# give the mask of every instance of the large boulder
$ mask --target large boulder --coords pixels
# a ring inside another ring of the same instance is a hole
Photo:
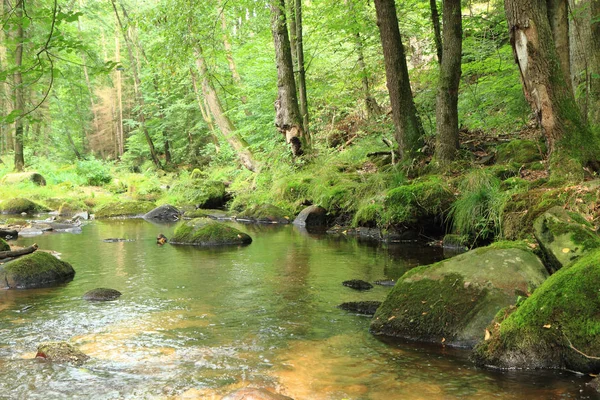
[[[534,368],[565,369],[587,373],[600,373],[600,320],[599,316],[600,304],[600,248],[582,257],[572,265],[564,267],[550,277],[528,298],[516,308],[509,308],[498,314],[495,321],[488,329],[488,339],[481,342],[474,348],[473,357],[477,364],[505,368]]]
[[[219,222],[205,218],[197,218],[185,222],[178,226],[169,242],[172,244],[197,245],[202,246],[239,245],[249,244],[253,241],[250,236],[234,228]]]
[[[553,273],[562,267],[573,262],[587,252],[593,249],[600,247],[600,237],[595,232],[593,226],[586,221],[583,217],[576,213],[566,211],[563,207],[556,206],[543,213],[534,222],[534,234],[545,256],[546,262]]]
[[[37,351],[36,358],[42,358],[52,362],[65,363],[70,363],[80,365],[89,359],[90,357],[85,354],[68,343],[63,341],[59,342],[43,342],[38,346]]]
[[[41,205],[35,203],[30,200],[23,198],[13,198],[0,203],[0,212],[3,214],[20,214],[24,213],[28,214],[32,214],[43,211],[47,211],[47,209]]]
[[[261,205],[257,205],[250,208],[239,214],[236,218],[239,220],[247,220],[260,223],[271,223],[288,224],[290,223],[289,218],[286,212],[280,208],[271,204],[263,204]]]
[[[390,336],[463,347],[471,347],[484,338],[485,329],[500,309],[516,303],[519,296],[526,296],[529,291],[542,284],[548,274],[540,260],[523,245],[516,248],[509,242],[501,242],[499,244],[477,249],[434,264],[415,268],[401,277],[378,309],[371,324],[371,332],[377,335]]]
[[[178,209],[173,206],[166,204],[168,205],[162,205],[150,211],[144,215],[144,219],[157,221],[164,222],[173,222],[178,221],[181,217],[181,213]]]
[[[322,207],[313,205],[303,209],[298,215],[293,222],[293,224],[298,226],[305,227],[327,227],[328,221],[327,210]]]
[[[57,258],[50,254],[42,251],[38,251],[32,254],[26,255],[0,266],[0,282],[10,288],[31,288],[54,285],[67,282],[73,279],[75,272],[70,264]]]
[[[122,202],[116,202],[108,203],[99,208],[95,213],[95,218],[104,218],[127,217],[141,217],[154,208],[154,204],[152,202],[144,201],[124,201]]]
[[[242,388],[244,389],[239,389],[223,397],[222,400],[294,400],[290,397],[286,396],[280,394],[274,393],[265,389],[249,388]]]
[[[10,173],[4,176],[1,182],[4,184],[13,184],[25,182],[32,182],[37,185],[42,186],[46,186],[46,181],[42,175],[36,172],[22,172],[18,173]]]

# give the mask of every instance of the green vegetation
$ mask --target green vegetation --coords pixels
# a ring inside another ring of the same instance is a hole
[[[0,251],[8,251],[10,250],[10,246],[4,239],[0,239]]]
[[[3,214],[23,214],[21,213],[31,214],[42,211],[47,211],[46,208],[27,199],[23,198],[14,198],[12,199],[6,200],[0,203],[0,212]]]
[[[97,218],[129,217],[134,216],[142,216],[156,207],[153,203],[146,201],[122,201],[118,202],[113,202],[105,204],[96,210],[95,214]]]

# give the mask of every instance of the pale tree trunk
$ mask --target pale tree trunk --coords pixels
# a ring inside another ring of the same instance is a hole
[[[599,146],[596,138],[592,135],[588,126],[584,123],[567,80],[563,72],[554,42],[545,0],[504,0],[511,41],[516,62],[520,71],[524,93],[537,117],[546,139],[550,155],[551,178],[560,180],[577,181],[583,178],[583,166],[596,159]]]
[[[133,45],[130,40],[126,30],[123,25],[116,7],[115,0],[111,0],[113,8],[127,48],[130,64],[134,79],[134,93],[139,110],[138,113],[138,119],[143,133],[147,142],[152,160],[157,169],[161,169],[162,167],[157,155],[154,145],[146,124],[146,118],[144,108],[144,99],[141,90],[141,80],[139,75],[137,62],[133,52]]]
[[[377,24],[379,28],[383,51],[386,73],[386,80],[392,108],[392,113],[395,129],[395,136],[403,160],[408,161],[416,157],[418,150],[422,148],[424,131],[413,100],[410,84],[407,65],[400,33],[394,0],[374,0],[377,16]]]
[[[15,16],[18,22],[15,37],[16,42],[15,55],[15,66],[16,68],[13,79],[14,83],[14,110],[20,110],[23,114],[25,111],[24,90],[21,71],[23,54],[23,45],[25,40],[23,27],[21,21],[24,14],[24,0],[17,0],[15,7]],[[15,122],[15,142],[14,167],[16,171],[22,171],[24,167],[23,143],[24,139],[24,119],[19,116]]]
[[[198,105],[201,114],[209,129],[213,143],[215,146],[217,154],[220,150],[220,144],[218,139],[215,133],[215,127],[206,102],[206,99],[202,99],[199,88],[198,89],[197,79],[196,75],[192,68],[190,68],[190,74],[192,82],[194,92]]]
[[[440,77],[438,87],[436,110],[437,139],[435,156],[438,162],[443,165],[455,159],[459,145],[458,100],[458,92],[461,74],[462,32],[461,0],[443,0],[443,48],[440,69]]]
[[[86,56],[84,51],[81,51],[80,55],[82,60],[84,76],[89,95],[89,99],[93,115],[94,125],[94,130],[96,134],[100,133],[100,128],[97,110],[94,97],[93,89],[90,80],[87,65]],[[80,20],[78,17],[77,24],[79,39],[83,41],[82,29]],[[82,7],[84,1],[79,0],[79,6]]]
[[[298,71],[298,79],[299,107],[302,120],[302,125],[305,138],[307,142],[310,142],[308,105],[306,83],[306,73],[304,60],[303,39],[302,7],[302,0],[294,0],[295,7],[296,35],[296,51]]]
[[[271,19],[276,59],[278,90],[278,96],[275,104],[276,114],[275,124],[278,130],[284,135],[286,142],[291,145],[292,155],[299,156],[303,154],[307,145],[307,141],[302,126],[302,121],[297,98],[290,44],[288,36],[287,26],[285,12],[285,5],[283,0],[271,0]]]
[[[437,0],[430,0],[431,17],[434,33],[434,40],[438,59],[438,63],[442,63],[443,52],[441,31],[439,15],[437,5]]]
[[[196,43],[196,65],[202,76],[202,91],[204,96],[207,101],[208,107],[215,119],[217,125],[225,138],[235,151],[242,165],[251,171],[255,171],[256,165],[253,156],[247,143],[236,130],[232,122],[227,116],[214,87],[210,81],[208,71],[203,57],[201,45]]]
[[[590,48],[591,60],[591,76],[590,87],[592,107],[590,107],[591,111],[590,122],[596,126],[600,126],[600,0],[591,0],[591,14],[592,18],[591,29],[591,44]]]
[[[571,75],[570,57],[569,34],[568,0],[547,0],[548,19],[550,23],[551,28],[557,55],[558,55],[563,74],[567,79],[566,83],[571,87],[570,73]]]
[[[588,114],[590,99],[590,60],[587,59],[594,56],[590,50],[591,36],[591,25],[590,0],[569,0],[569,8],[572,9],[569,30],[569,42],[571,73],[571,84],[573,88],[577,102],[582,113],[583,120],[588,122]]]
[[[123,117],[122,87],[122,73],[119,67],[115,71],[116,90],[117,116],[116,132],[117,138],[117,159],[124,155],[124,140]],[[115,62],[119,65],[121,61],[120,54],[120,43],[118,33],[119,32],[115,32]]]
[[[8,82],[2,82],[0,85],[0,112],[6,115],[10,114],[12,107],[9,100],[10,96]],[[6,43],[9,36],[3,27],[0,31],[0,71],[6,70],[8,65],[7,58],[7,52]],[[0,124],[0,156],[9,148],[9,135],[11,130],[6,128],[4,124]],[[7,0],[3,0],[0,6],[0,20],[4,21],[9,9],[6,3]]]

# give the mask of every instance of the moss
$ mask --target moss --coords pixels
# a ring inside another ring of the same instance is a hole
[[[538,161],[542,159],[541,149],[536,142],[528,140],[514,139],[509,142],[498,146],[496,155],[498,163],[505,163],[511,161],[522,164]]]
[[[543,284],[511,314],[496,323],[500,323],[499,328],[493,329],[492,339],[481,343],[475,349],[474,357],[479,363],[507,368],[566,368],[582,372],[597,372],[600,368],[600,362],[596,359],[584,357],[572,348],[573,347],[588,355],[596,356],[600,355],[600,297],[600,250],[595,250],[571,265],[562,269],[553,275]]]
[[[0,238],[0,251],[10,251],[10,246],[5,240]]]
[[[46,182],[45,178],[40,174],[36,172],[23,172],[19,173],[10,173],[6,175],[2,178],[2,184],[14,184],[24,182],[32,182],[39,186],[45,186]]]
[[[382,202],[374,200],[373,201],[363,205],[360,207],[353,217],[352,224],[353,227],[369,227],[373,228],[379,225],[382,220],[382,216],[384,208]]]
[[[503,240],[492,243],[489,247],[495,249],[508,249],[515,248],[520,249],[524,251],[531,252],[535,245],[531,241],[525,240],[511,241]]]
[[[24,256],[9,262],[0,268],[0,282],[6,282],[8,287],[24,288],[42,286],[53,283],[59,283],[72,279],[75,273],[71,265],[59,259],[48,253],[41,251],[36,251],[35,253]]]
[[[23,213],[32,214],[37,212],[48,211],[44,206],[40,205],[29,200],[24,198],[12,198],[14,199],[7,200],[0,203],[0,211],[3,214],[19,214]]]
[[[230,245],[249,244],[252,240],[250,236],[236,229],[222,223],[203,218],[198,218],[185,222],[177,227],[169,243],[176,244],[186,244],[206,246],[225,245]]]
[[[271,204],[259,204],[261,205],[256,205],[244,211],[237,216],[238,219],[246,219],[259,222],[272,223],[289,223],[289,213],[282,209],[278,207]]]
[[[126,217],[136,216],[140,216],[152,210],[155,206],[152,202],[144,201],[124,201],[122,202],[114,202],[108,203],[99,208],[95,213],[96,218]]]
[[[73,201],[66,201],[61,203],[58,212],[58,216],[72,216],[78,212],[87,211],[88,207],[81,201],[71,200]]]
[[[45,342],[38,345],[36,357],[40,357],[54,362],[65,362],[72,363],[76,365],[80,365],[89,359],[90,357],[66,342]]]

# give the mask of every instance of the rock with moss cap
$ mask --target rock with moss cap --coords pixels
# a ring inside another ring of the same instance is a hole
[[[519,296],[524,296],[547,279],[547,273],[541,261],[523,245],[503,242],[498,245],[480,248],[428,266],[418,267],[403,275],[378,309],[371,324],[371,332],[377,335],[390,336],[463,347],[471,347],[484,338],[485,329],[500,309],[516,302]]]
[[[65,363],[70,363],[80,365],[91,358],[67,342],[62,341],[60,342],[43,342],[38,346],[37,351],[36,358],[42,358],[52,362]]]
[[[124,201],[122,202],[114,202],[108,203],[99,208],[95,213],[96,218],[141,217],[154,208],[154,203],[147,201]]]
[[[30,171],[32,172],[9,173],[2,178],[2,184],[14,184],[24,182],[31,182],[37,185],[42,186],[46,186],[46,181],[44,177],[37,172]]]
[[[534,223],[534,234],[543,252],[548,265],[553,272],[573,262],[587,252],[596,248],[600,248],[600,237],[595,232],[593,227],[583,217],[576,213],[566,211],[563,207],[558,206],[550,209],[537,218]]]
[[[181,212],[175,207],[171,205],[166,204],[158,207],[150,211],[144,215],[144,219],[162,222],[174,222],[179,220],[181,216]]]
[[[488,329],[490,333],[488,339],[481,342],[474,348],[473,359],[477,364],[504,368],[528,368],[567,369],[587,373],[600,371],[600,319],[597,314],[600,309],[600,249],[596,249],[577,260],[574,264],[564,267],[550,277],[528,298],[520,306],[506,309],[499,313]]]
[[[10,251],[10,246],[4,239],[0,238],[0,251]]]
[[[37,212],[48,211],[45,207],[25,198],[12,198],[14,199],[7,200],[0,203],[0,212],[3,214],[20,214],[24,213],[29,214],[33,214]]]
[[[285,211],[278,207],[271,204],[264,204],[260,205],[256,205],[244,211],[237,216],[237,220],[246,220],[261,223],[270,223],[289,224],[290,222],[289,217]]]
[[[222,223],[206,218],[197,218],[185,222],[177,227],[170,241],[171,244],[195,245],[202,246],[242,245],[249,244],[253,241],[250,236],[234,228]]]
[[[10,288],[17,288],[21,289],[50,286],[67,282],[73,279],[75,272],[70,264],[57,258],[51,254],[41,251],[35,253],[23,256],[0,266],[0,285]]]
[[[79,201],[65,201],[60,204],[58,211],[58,215],[62,217],[72,217],[78,215],[87,215],[88,208],[83,202]]]

